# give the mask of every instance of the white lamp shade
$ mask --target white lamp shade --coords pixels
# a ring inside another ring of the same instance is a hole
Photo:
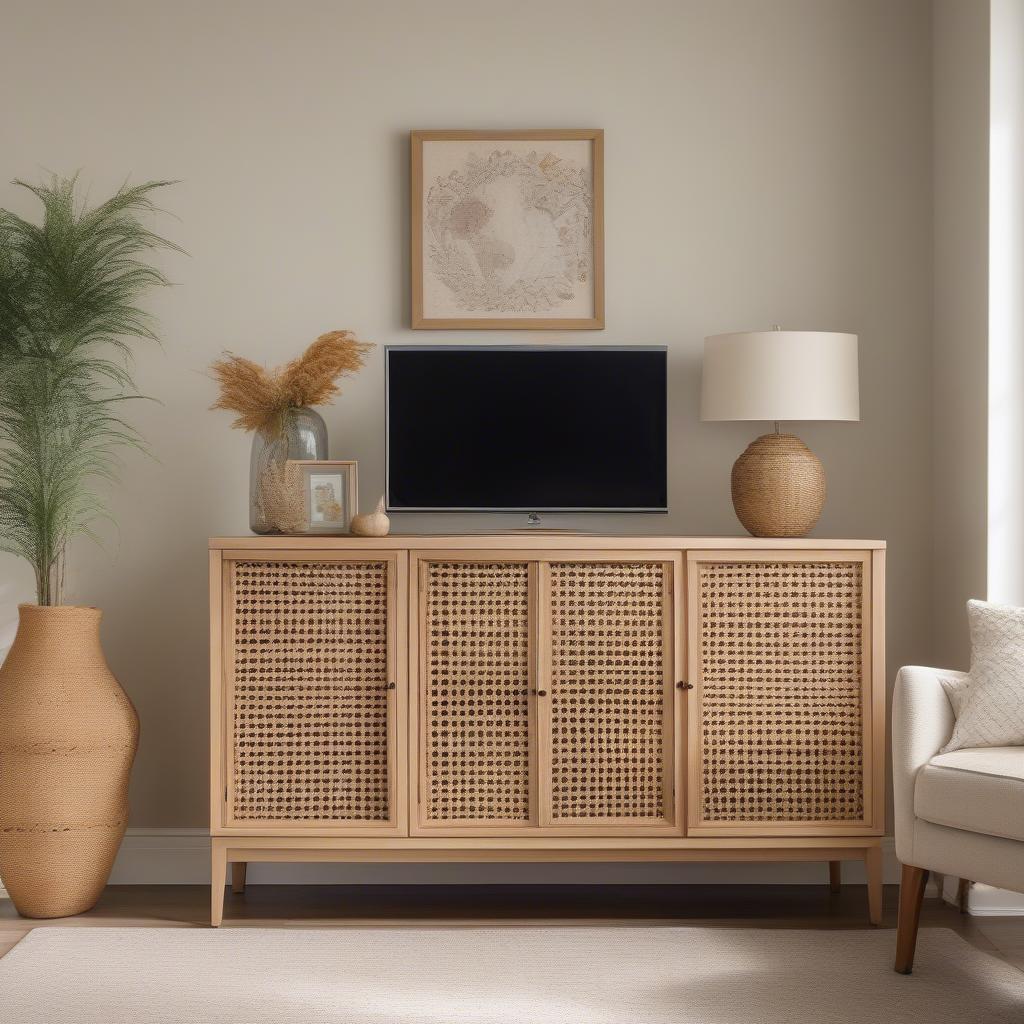
[[[857,335],[841,333],[778,330],[717,335],[705,338],[702,385],[702,419],[780,421],[809,420],[859,420]]]

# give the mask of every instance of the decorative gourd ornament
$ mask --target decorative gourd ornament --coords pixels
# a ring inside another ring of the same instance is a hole
[[[374,512],[368,514],[356,515],[352,517],[350,529],[353,535],[369,537],[383,537],[388,535],[390,528],[390,520],[385,511],[384,496],[380,497]]]

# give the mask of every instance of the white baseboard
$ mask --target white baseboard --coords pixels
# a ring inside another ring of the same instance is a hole
[[[248,878],[253,884],[546,884],[676,884],[823,884],[828,880],[825,866],[817,863],[765,863],[639,863],[381,864],[252,864]],[[208,884],[210,879],[210,841],[205,829],[130,828],[127,834],[111,875],[111,884]],[[896,883],[900,878],[892,838],[883,840],[885,882]],[[844,864],[843,879],[852,884],[864,884],[863,865],[857,861]]]
[[[967,912],[973,916],[1024,916],[1024,894],[1000,889],[980,883],[971,883],[968,890],[967,905]],[[947,875],[943,880],[942,898],[948,903],[957,905],[958,888],[959,878]]]

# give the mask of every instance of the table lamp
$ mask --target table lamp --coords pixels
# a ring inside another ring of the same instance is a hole
[[[784,331],[777,327],[773,330],[715,335],[706,338],[703,363],[701,419],[706,420],[740,421],[759,420],[774,422],[775,431],[754,439],[733,465],[731,477],[732,499],[737,516],[747,532],[756,537],[803,537],[814,527],[822,510],[826,496],[825,473],[819,458],[796,436],[779,431],[779,421],[808,420],[834,420],[855,421],[859,419],[857,336],[852,334],[806,331]]]

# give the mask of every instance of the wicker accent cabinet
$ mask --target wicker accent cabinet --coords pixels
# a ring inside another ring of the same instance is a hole
[[[219,538],[210,541],[212,923],[220,924],[229,863],[235,890],[244,888],[246,863],[271,861],[828,861],[832,886],[838,886],[841,860],[862,860],[867,868],[870,920],[881,920],[881,838],[884,833],[884,542],[666,537],[607,537],[523,532],[509,535]]]

